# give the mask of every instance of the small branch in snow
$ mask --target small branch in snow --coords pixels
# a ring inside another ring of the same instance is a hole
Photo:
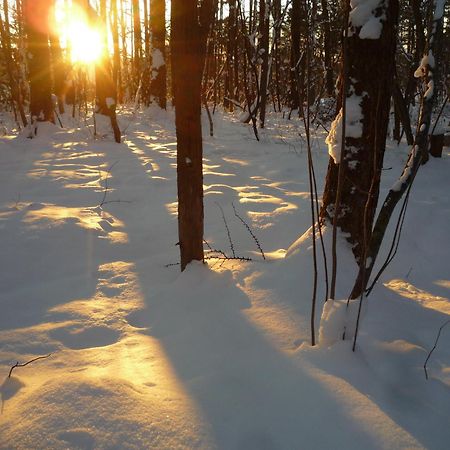
[[[432,354],[436,348],[442,331],[444,327],[450,323],[450,319],[449,318],[439,329],[433,347],[428,354],[428,355],[424,363],[424,370],[426,379],[428,380],[428,376],[427,365],[430,358]]]
[[[244,261],[248,262],[253,261],[251,258],[245,257],[240,257],[236,256],[232,257],[226,256],[227,257],[208,256],[207,256],[203,258],[205,259],[203,260],[213,260],[211,259],[218,260],[225,260],[223,261],[229,260],[233,260]]]
[[[259,241],[258,239],[252,231],[250,227],[246,221],[237,213],[234,203],[232,201],[232,205],[234,212],[235,216],[237,217],[246,228],[251,236],[255,242],[260,252],[262,257],[264,260],[266,259],[263,251]]]
[[[209,243],[205,240],[203,240],[207,247],[209,252],[219,254],[226,258],[227,258],[227,255],[223,251],[219,249],[219,250],[212,248]]]
[[[8,378],[10,378],[14,369],[17,367],[24,367],[31,363],[41,359],[45,359],[51,356],[51,352],[50,354],[44,356],[40,356],[28,361],[27,362],[22,364],[17,361],[11,368],[8,375]]]
[[[108,176],[109,176],[112,169],[118,162],[119,161],[115,161],[109,168],[107,171],[105,178],[104,188],[102,201],[100,202],[98,206],[101,207],[106,203],[106,198],[108,190]]]
[[[221,212],[223,221],[227,232],[230,247],[233,257],[237,257],[236,256],[234,248],[234,245],[232,240],[230,231],[228,225],[223,209],[219,203],[215,202]]]

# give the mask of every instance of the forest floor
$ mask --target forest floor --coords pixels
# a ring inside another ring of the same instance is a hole
[[[6,135],[0,138],[0,449],[307,449],[448,449],[450,440],[450,325],[442,330],[439,342],[429,361],[426,381],[423,365],[434,344],[440,327],[450,319],[450,207],[449,186],[450,160],[448,151],[421,168],[412,191],[398,253],[366,301],[356,351],[351,352],[352,339],[340,340],[345,320],[349,337],[355,324],[351,315],[334,320],[329,307],[319,323],[325,298],[322,263],[320,257],[316,328],[321,333],[318,347],[310,347],[310,318],[313,274],[306,145],[298,121],[271,115],[258,143],[249,127],[222,113],[215,114],[215,137],[204,136],[205,239],[211,248],[252,261],[208,259],[206,265],[192,264],[181,274],[178,264],[176,201],[176,143],[172,112],[162,113],[151,109],[136,116],[124,115],[119,118],[127,133],[122,144],[93,139],[88,129],[42,127],[34,140]],[[401,173],[409,149],[388,142],[381,198]],[[338,297],[345,299],[356,273],[348,245],[343,239],[338,246]],[[319,195],[322,191],[328,160],[324,131],[314,130],[312,141]],[[14,369],[9,378],[10,366],[50,354],[47,358]],[[249,225],[265,254],[265,260],[239,216]],[[388,239],[379,258],[381,264],[391,244]],[[329,251],[328,232],[324,236]]]

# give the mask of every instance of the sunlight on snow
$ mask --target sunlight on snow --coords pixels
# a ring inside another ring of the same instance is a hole
[[[124,227],[124,223],[110,214],[98,208],[89,208],[67,207],[49,204],[31,204],[32,208],[27,211],[23,219],[25,223],[29,224],[34,228],[45,228],[49,226],[59,226],[69,222],[75,223],[85,229],[98,231],[101,237],[109,239],[114,243],[128,243],[128,235],[119,229]]]
[[[417,302],[428,308],[433,309],[442,313],[450,315],[450,302],[449,298],[434,295],[426,291],[416,287],[405,280],[398,279],[394,279],[384,284],[385,286],[403,297],[408,298]],[[439,285],[439,282],[435,283]]]
[[[21,395],[2,396],[4,410],[0,420],[18,431],[23,425],[32,426],[23,419],[29,415],[29,405],[45,405],[45,410],[40,412],[40,420],[51,421],[59,417],[77,415],[82,425],[85,415],[77,411],[79,399],[88,397],[95,415],[91,420],[126,415],[129,420],[140,424],[143,413],[148,417],[150,429],[166,428],[175,432],[185,428],[187,422],[193,438],[206,421],[201,416],[200,409],[177,375],[159,340],[149,335],[147,327],[140,328],[130,325],[127,320],[130,313],[137,312],[145,321],[145,301],[134,263],[116,261],[99,265],[99,276],[95,293],[91,298],[75,300],[48,309],[48,318],[62,316],[67,320],[51,321],[30,327],[0,333],[3,338],[26,342],[33,336],[47,336],[45,340],[58,346],[46,364],[36,365],[12,378],[20,382]],[[22,390],[26,395],[27,402],[23,401]],[[65,411],[58,409],[65,403]]]
[[[448,289],[450,289],[450,280],[438,280],[434,282],[434,284],[445,288]]]

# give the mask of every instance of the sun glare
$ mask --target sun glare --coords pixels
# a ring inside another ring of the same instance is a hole
[[[102,40],[99,32],[91,27],[86,23],[81,21],[74,21],[69,24],[67,37],[71,55],[71,58],[74,63],[85,63],[87,64],[95,62],[101,56],[102,50]]]
[[[75,4],[72,3],[71,7],[67,7],[64,3],[56,2],[56,12],[55,10],[56,27],[61,38],[62,43],[69,53],[73,63],[92,64],[101,57],[104,42],[103,37],[99,29],[93,23],[89,21],[85,12]]]

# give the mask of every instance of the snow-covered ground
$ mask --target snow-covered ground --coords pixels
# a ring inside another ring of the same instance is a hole
[[[440,328],[450,317],[449,153],[421,168],[411,196],[399,251],[366,303],[356,353],[351,352],[351,340],[339,340],[347,311],[338,301],[326,308],[319,345],[311,349],[309,323],[313,273],[311,256],[310,211],[305,142],[296,122],[272,115],[258,144],[249,127],[222,113],[215,115],[215,137],[205,137],[205,239],[211,248],[233,255],[251,258],[251,262],[207,259],[208,265],[192,264],[180,275],[178,262],[176,203],[176,145],[172,114],[149,110],[134,118],[125,114],[120,120],[127,133],[123,145],[93,139],[85,129],[46,127],[35,140],[10,136],[0,137],[0,390],[1,394],[0,449],[298,449],[449,449],[450,441],[450,325],[444,329],[428,364],[429,380],[422,367]],[[386,157],[382,196],[399,175],[406,159],[407,148],[390,144]],[[356,271],[345,242],[339,242],[338,296],[345,299]],[[315,130],[312,143],[320,194],[328,161],[324,131]],[[324,302],[323,270],[320,261],[317,331]],[[234,212],[233,206],[257,237],[267,259],[263,260],[254,240]],[[15,369],[8,379],[10,366],[52,353],[49,357]],[[347,336],[355,324],[347,318]]]

